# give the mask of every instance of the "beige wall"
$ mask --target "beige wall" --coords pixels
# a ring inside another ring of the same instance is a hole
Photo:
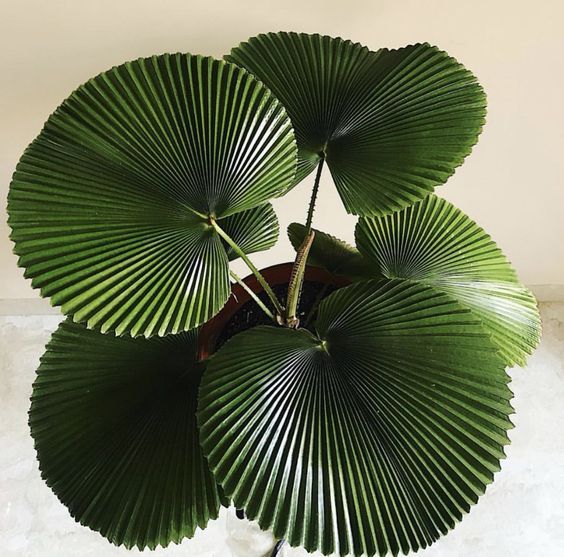
[[[503,248],[529,285],[564,285],[564,101],[564,2],[560,0],[473,0],[322,0],[230,0],[95,0],[0,0],[0,188],[3,201],[17,160],[28,143],[35,137],[50,112],[77,86],[95,74],[123,61],[157,53],[183,51],[220,56],[235,44],[259,32],[282,30],[316,32],[353,39],[375,49],[382,46],[395,47],[419,41],[432,42],[456,57],[478,76],[489,96],[489,120],[476,150],[446,186],[437,190],[481,223]],[[0,228],[0,299],[37,297],[16,266],[4,219]],[[314,220],[317,227],[352,241],[354,219],[345,215],[327,174]],[[305,183],[276,204],[282,227],[296,219],[304,221],[310,185]],[[291,249],[284,235],[274,251],[254,258],[261,266],[291,258]]]

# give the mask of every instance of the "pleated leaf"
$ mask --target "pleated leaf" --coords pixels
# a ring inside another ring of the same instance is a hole
[[[279,223],[275,212],[271,204],[267,203],[258,207],[241,212],[227,217],[219,221],[219,225],[236,244],[247,254],[267,250],[275,245],[277,241],[279,232]],[[238,255],[224,241],[224,246],[227,252],[229,260],[237,259]]]
[[[379,268],[373,259],[366,258],[359,253],[357,249],[342,240],[313,228],[315,232],[314,240],[309,253],[307,264],[323,268],[333,274],[347,277],[353,280],[358,280],[380,276]],[[301,245],[306,235],[306,227],[299,223],[291,223],[288,227],[288,236],[293,247],[297,251]]]
[[[424,548],[451,529],[479,498],[499,467],[510,426],[511,394],[502,360],[480,320],[450,297],[430,287],[406,280],[357,282],[332,294],[321,303],[315,336],[307,331],[260,326],[239,334],[225,344],[211,360],[201,382],[198,416],[202,446],[218,482],[252,520],[295,546],[321,550],[324,554],[385,555]]]
[[[43,478],[77,521],[100,533],[116,545],[156,548],[192,536],[197,528],[205,528],[209,519],[217,518],[220,506],[220,493],[201,451],[195,413],[202,366],[195,361],[197,333],[193,331],[163,338],[137,339],[102,334],[66,320],[54,333],[43,357],[34,383],[29,421]]]
[[[33,286],[68,314],[92,328],[148,336],[188,330],[206,321],[222,307],[229,295],[228,258],[222,242],[207,221],[210,215],[220,220],[261,205],[268,199],[284,193],[294,180],[296,149],[291,123],[283,107],[262,84],[236,65],[198,56],[178,54],[157,56],[124,64],[97,76],[76,90],[50,117],[43,130],[22,156],[10,187],[8,210],[15,251]]]
[[[377,262],[385,276],[392,278],[397,277],[419,281],[432,286],[448,294],[473,311],[482,321],[501,353],[507,365],[525,365],[527,355],[532,353],[540,340],[541,324],[536,300],[530,291],[520,283],[510,263],[488,234],[466,215],[447,201],[432,195],[421,202],[396,214],[378,218],[360,218],[356,230],[357,246],[364,255],[372,258]]]
[[[258,35],[233,49],[226,59],[245,67],[269,87],[286,108],[295,128],[299,151],[297,183],[310,174],[324,155],[339,193],[348,212],[368,216],[385,214],[402,208],[425,197],[435,186],[443,184],[470,152],[481,131],[486,111],[485,95],[474,75],[446,53],[428,44],[417,44],[394,50],[383,49],[373,52],[357,43],[325,36],[281,32]]]

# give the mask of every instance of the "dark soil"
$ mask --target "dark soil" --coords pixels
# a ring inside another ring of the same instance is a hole
[[[229,339],[239,333],[246,330],[259,325],[279,326],[269,319],[265,314],[257,305],[253,300],[249,300],[241,308],[227,323],[218,337],[214,351],[220,348]],[[298,309],[298,316],[300,320],[300,327],[310,329],[312,332],[315,319],[308,320],[309,314],[317,299],[317,298],[325,287],[322,298],[326,297],[338,288],[334,285],[311,281],[304,281]],[[283,305],[285,304],[288,284],[284,284],[272,287],[274,292]],[[267,295],[263,292],[257,295],[274,314],[275,312]]]

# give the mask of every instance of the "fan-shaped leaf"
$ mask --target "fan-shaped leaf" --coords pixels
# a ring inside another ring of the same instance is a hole
[[[424,285],[401,280],[360,282],[332,293],[320,306],[316,337],[307,331],[260,327],[241,333],[226,343],[212,359],[202,379],[198,415],[202,445],[215,476],[235,504],[279,537],[310,550],[319,549],[325,554],[395,554],[426,547],[456,523],[484,491],[498,467],[507,439],[511,396],[504,367],[495,346],[477,318],[445,294]]]
[[[247,254],[267,250],[276,244],[279,232],[279,223],[275,212],[271,204],[269,203],[229,216],[219,221],[219,225],[236,244]],[[238,259],[238,255],[223,241],[229,260]]]
[[[194,331],[164,338],[142,339],[120,338],[88,330],[82,325],[68,321],[62,323],[54,334],[42,359],[33,388],[30,423],[43,478],[78,522],[99,532],[117,545],[155,548],[193,535],[197,527],[204,528],[210,518],[216,518],[220,507],[220,494],[200,448],[195,415],[202,366],[195,361],[197,335]]]
[[[308,257],[308,264],[323,268],[333,274],[359,280],[367,278],[374,278],[380,276],[378,265],[372,260],[361,255],[356,248],[339,239],[315,229],[315,236]],[[288,228],[288,236],[295,250],[299,249],[306,235],[306,227],[298,223],[291,223]]]
[[[17,256],[34,286],[77,321],[87,322],[89,327],[148,336],[191,329],[217,313],[229,295],[228,260],[220,239],[208,223],[208,215],[219,219],[257,206],[284,192],[293,181],[297,152],[291,125],[284,109],[261,83],[234,65],[204,57],[176,54],[142,59],[116,67],[90,80],[73,93],[48,120],[45,127],[20,160],[11,185],[8,208]]]
[[[314,169],[323,154],[330,169],[338,191],[348,212],[367,216],[384,214],[397,210],[425,197],[436,186],[444,183],[469,153],[484,124],[486,102],[484,93],[472,74],[447,54],[427,44],[418,44],[395,50],[381,49],[374,53],[357,43],[325,36],[290,33],[269,33],[255,37],[233,49],[226,59],[245,67],[267,85],[286,108],[295,128],[299,151],[297,184]]]
[[[396,277],[420,281],[431,285],[448,294],[473,311],[483,322],[508,365],[518,364],[524,365],[526,358],[539,343],[541,324],[535,297],[519,281],[515,272],[506,258],[490,237],[472,220],[449,202],[432,195],[421,202],[398,213],[380,218],[360,219],[356,229],[357,244],[362,253],[378,262],[383,274],[390,278]]]

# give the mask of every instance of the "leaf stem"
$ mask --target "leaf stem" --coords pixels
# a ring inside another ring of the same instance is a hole
[[[268,317],[274,321],[276,321],[274,314],[272,313],[264,303],[237,274],[234,271],[230,270],[230,274],[233,279],[247,292],[256,303],[264,312]]]
[[[270,557],[278,557],[281,553],[282,548],[285,544],[285,540],[281,539],[283,540],[278,540],[274,547]]]
[[[211,224],[220,236],[247,265],[259,282],[270,299],[276,311],[280,316],[284,316],[284,309],[272,289],[258,269],[255,266],[249,258],[243,251],[222,229],[213,218],[209,218]]]
[[[320,180],[324,163],[325,157],[324,153],[321,153],[318,165],[317,170],[311,197],[308,209],[308,212],[305,227],[306,225],[306,234],[311,230],[312,219],[319,188]]]
[[[321,152],[313,187],[305,226],[306,230],[304,239],[300,247],[297,251],[296,257],[293,266],[289,284],[286,305],[287,307],[283,322],[287,327],[296,328],[300,325],[297,317],[298,305],[304,279],[306,263],[315,234],[311,227],[315,205],[319,189],[321,175],[325,158],[325,153]]]
[[[287,308],[285,318],[285,324],[289,327],[296,328],[300,325],[296,314],[299,300],[301,293],[305,271],[306,264],[309,252],[315,236],[315,232],[311,229],[306,236],[297,252],[296,258],[293,267],[288,287],[287,304]]]
[[[200,218],[205,221],[206,221],[210,218],[209,215],[207,215],[198,211],[187,205],[183,205],[183,207],[189,211],[192,214]]]

